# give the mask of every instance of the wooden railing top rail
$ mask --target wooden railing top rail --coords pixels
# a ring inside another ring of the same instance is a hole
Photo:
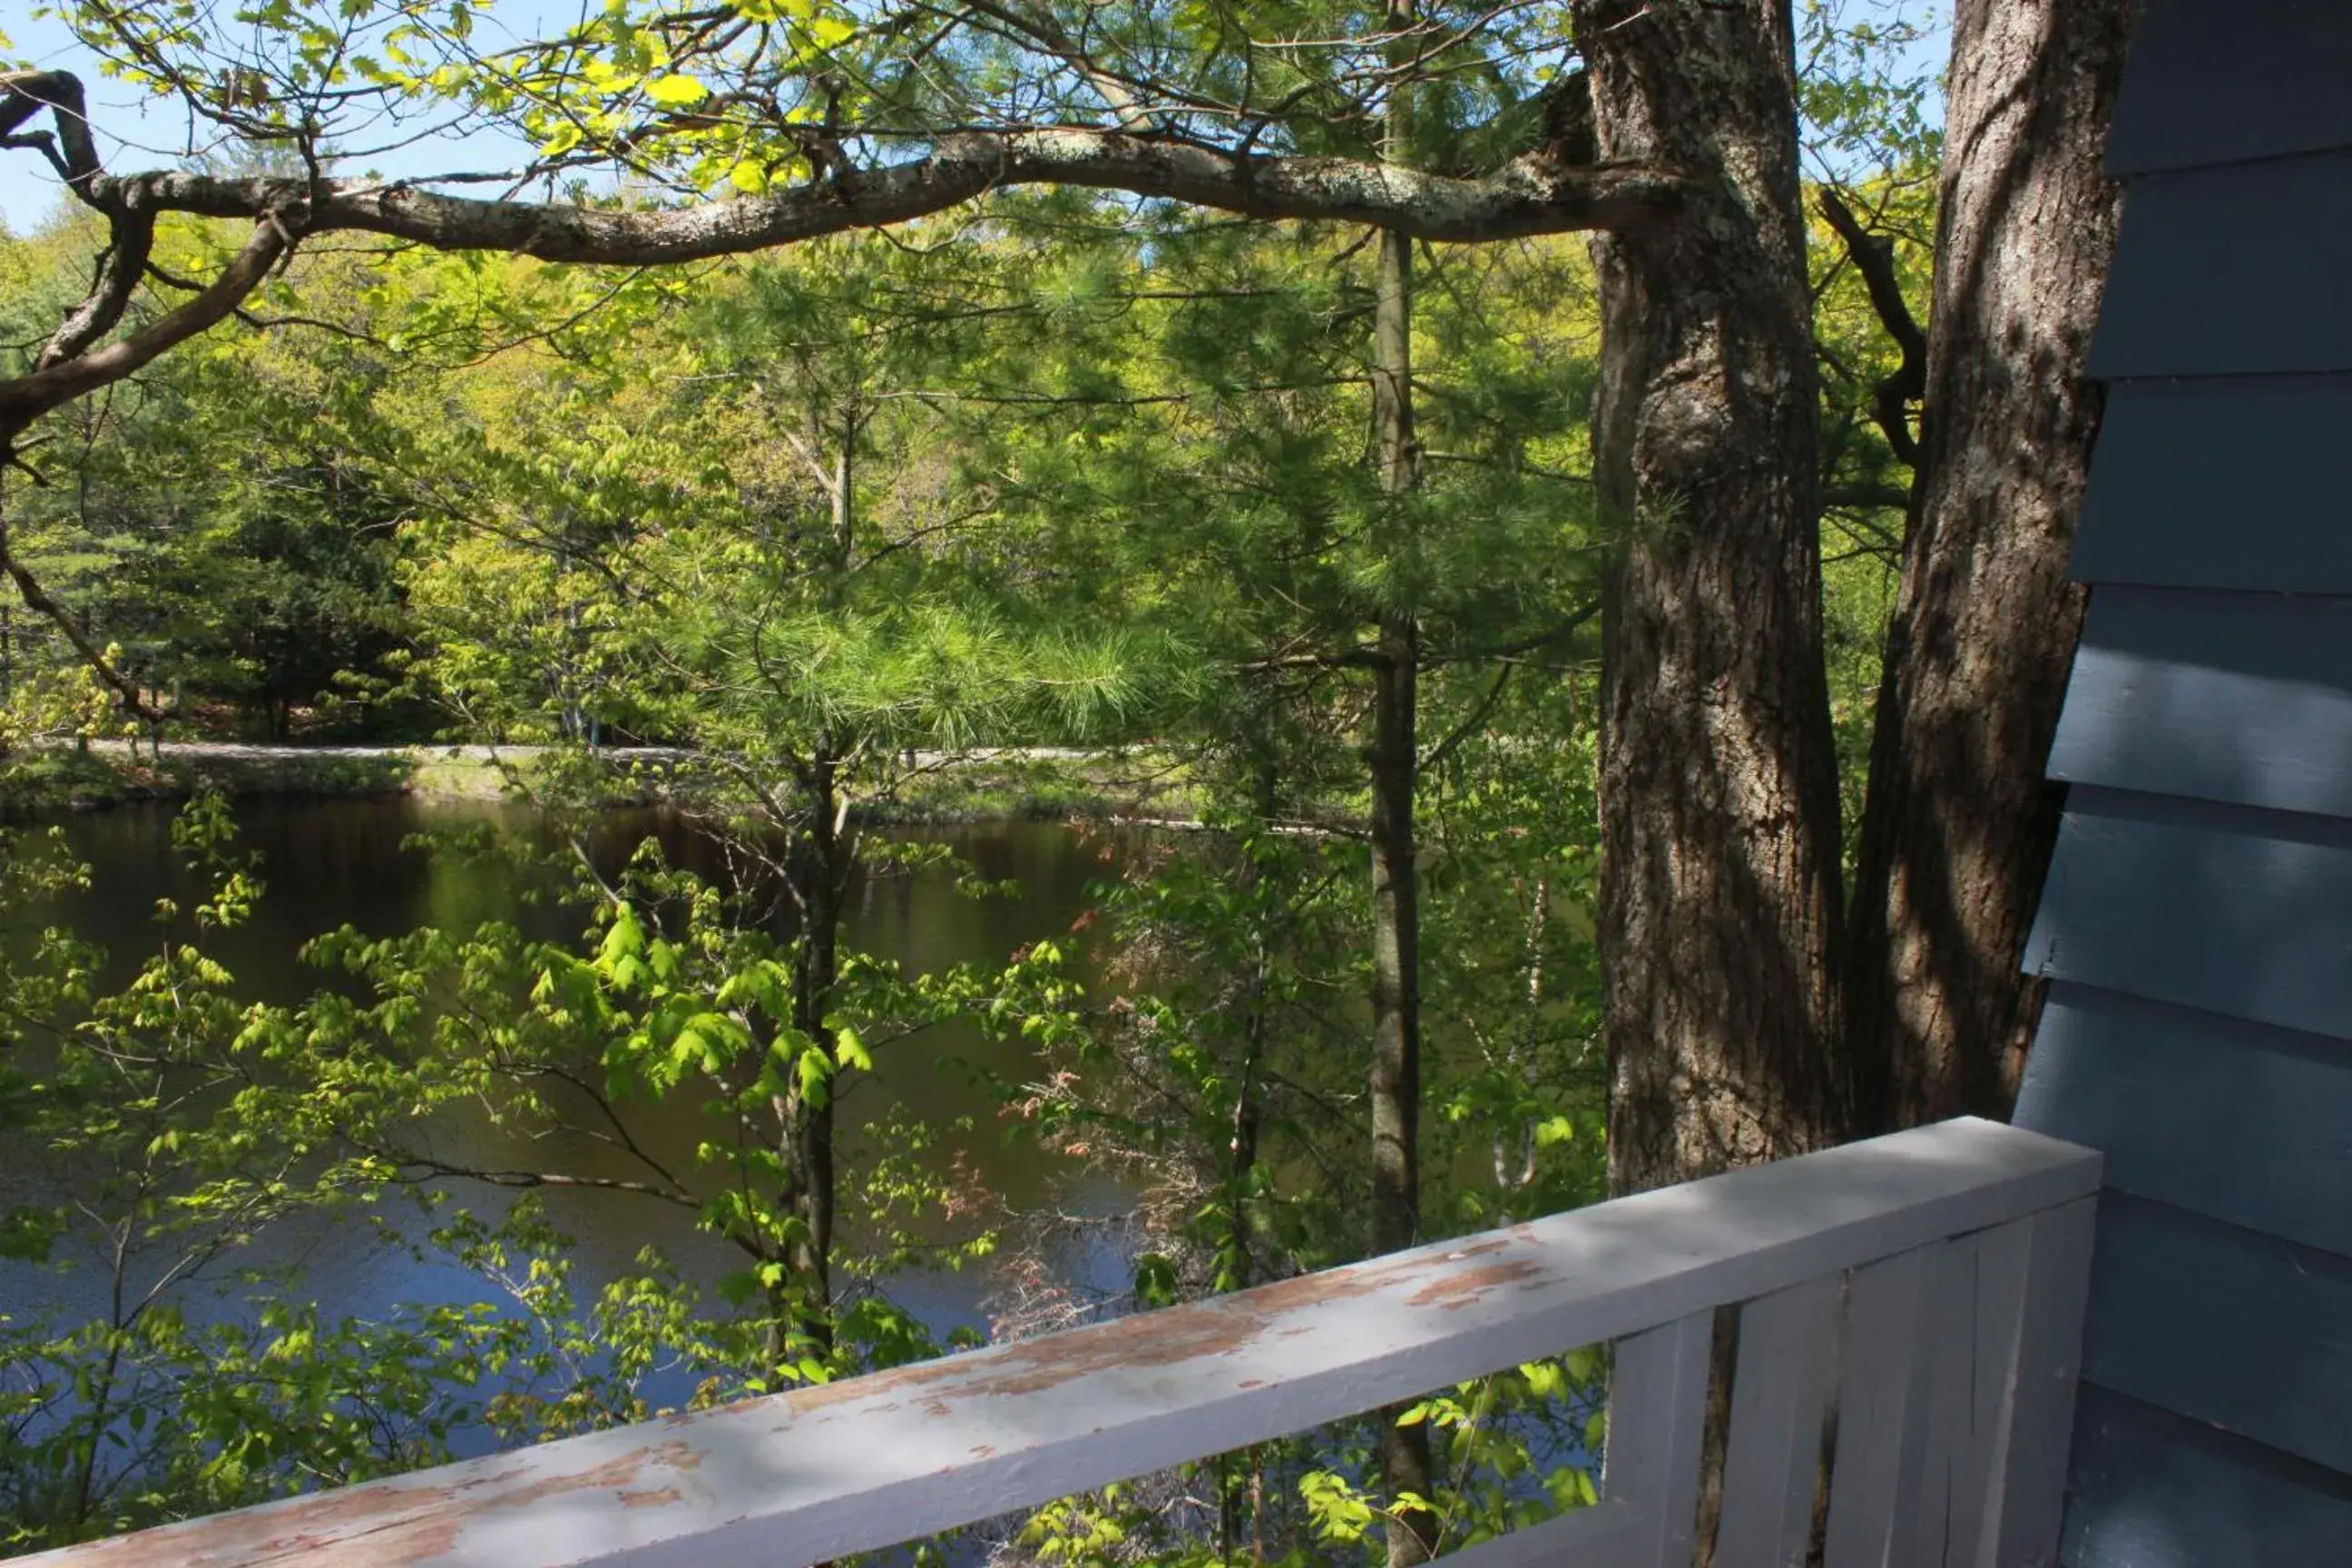
[[[1967,1118],[1097,1326],[82,1545],[24,1560],[26,1565],[219,1568],[547,1568],[594,1563],[645,1568],[786,1568],[902,1542],[1310,1426],[1579,1346],[1616,1339],[2090,1196],[2101,1177],[2097,1154],[2023,1131]]]

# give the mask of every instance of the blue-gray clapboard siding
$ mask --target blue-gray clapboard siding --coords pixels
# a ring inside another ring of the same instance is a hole
[[[2352,1469],[2352,1258],[2145,1200],[2110,1193],[2104,1199],[2095,1260],[2090,1326],[2084,1347],[2084,1374],[2098,1384],[2334,1469]],[[2342,1561],[2352,1562],[2352,1539],[2346,1540]]]
[[[2352,247],[2352,149],[2262,162],[2149,174],[2131,181],[2090,359],[2091,374],[2103,379],[2329,372],[2352,369],[2352,290],[2344,287]]]
[[[2282,156],[2352,144],[2352,30],[2342,25],[2343,0],[2147,0],[2135,29],[2126,73],[2110,133],[2107,162],[2110,172],[2126,178],[2163,171]]]
[[[2109,395],[2072,563],[2093,596],[2049,772],[2069,785],[2068,805],[2025,962],[2053,983],[2017,1110],[2021,1123],[2104,1150],[2107,1156],[2063,1561],[2071,1568],[2189,1568],[2352,1563],[2352,4],[2343,0],[2145,0],[2109,142],[2109,167],[2127,182],[2124,219],[2091,360]]]
[[[2352,374],[2124,382],[2111,386],[2071,561],[2073,576],[2088,583],[2311,594],[2352,594],[2352,527],[2346,526],[2345,500],[2352,486]],[[2352,257],[2342,268],[2352,279]]]
[[[2070,784],[2110,786],[2280,811],[2352,817],[2352,601],[2306,596],[2141,588],[2103,581],[2087,615],[2068,697],[2048,765],[2049,776]],[[2352,405],[2347,405],[2345,430],[2352,434]]]
[[[2024,962],[2030,972],[2280,1026],[2322,1033],[2341,1032],[2352,1016],[2352,821],[2078,785],[2071,793]]]
[[[2019,1121],[2071,1142],[2105,1151],[2108,1189],[2301,1243],[2352,1256],[2352,1047],[2334,1037],[2294,1032],[2061,981],[2049,993],[2020,1102]]]

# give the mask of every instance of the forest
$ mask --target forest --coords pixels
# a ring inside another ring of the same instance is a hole
[[[616,0],[598,12],[402,0],[154,5],[64,0],[0,90],[0,153],[53,174],[55,201],[0,257],[0,1552],[30,1552],[1209,1296],[1962,1110],[2001,1111],[2032,996],[2014,960],[2054,823],[2039,774],[2079,610],[2060,578],[2095,405],[2078,364],[2114,222],[2093,130],[2119,64],[2122,4],[2049,24],[1858,0],[1444,5],[1430,0]],[[1605,1365],[1581,1352],[911,1548],[934,1563],[1418,1563],[1592,1500]],[[498,803],[381,807],[448,898],[314,900],[277,820],[458,768]],[[299,773],[294,801],[212,787],[182,760],[232,742],[294,759],[366,746],[405,772]],[[107,96],[166,103],[179,150],[107,143]],[[965,935],[917,952],[872,912],[895,896]],[[356,1300],[328,1276],[366,1251],[420,1297]],[[109,818],[154,824],[152,853],[102,853]],[[2021,171],[2071,222],[2005,203]]]

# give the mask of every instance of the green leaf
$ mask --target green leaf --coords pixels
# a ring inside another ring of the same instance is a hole
[[[634,955],[642,951],[645,939],[643,930],[633,911],[623,907],[616,914],[600,946],[599,962],[608,967],[623,957]]]
[[[1165,1255],[1149,1252],[1138,1258],[1135,1267],[1135,1290],[1138,1300],[1148,1306],[1156,1308],[1172,1304],[1177,1299],[1177,1277],[1173,1263]]]
[[[699,79],[681,74],[668,74],[651,79],[644,84],[644,93],[655,103],[672,108],[687,107],[700,102],[709,95],[709,88]]]
[[[802,1052],[797,1058],[796,1068],[801,1092],[813,1103],[823,1104],[832,1068],[821,1051],[812,1049]]]

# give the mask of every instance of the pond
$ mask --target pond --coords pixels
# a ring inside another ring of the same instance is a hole
[[[407,842],[415,834],[472,829],[529,835],[535,824],[523,807],[398,799],[260,799],[239,805],[242,844],[260,855],[267,890],[251,922],[208,943],[247,997],[289,1003],[318,990],[328,978],[296,956],[307,939],[346,923],[384,936],[428,923],[459,931],[498,918],[550,939],[577,933],[578,911],[525,896],[551,881],[500,860],[436,855]],[[897,837],[947,843],[985,879],[1014,886],[1010,896],[967,897],[947,867],[866,875],[851,898],[846,942],[920,973],[965,961],[1001,962],[1017,947],[1067,931],[1090,904],[1089,886],[1115,870],[1121,842],[1055,824],[1022,822],[892,832]],[[1037,1075],[1024,1047],[941,1028],[877,1047],[875,1071],[842,1096],[844,1169],[876,1152],[859,1130],[895,1108],[943,1131],[925,1158],[948,1170],[960,1156],[967,1177],[1015,1206],[1050,1205],[1068,1215],[1112,1215],[1131,1201],[1118,1185],[1004,1132],[996,1099],[964,1064],[977,1064],[1017,1083]],[[379,1316],[392,1303],[444,1304],[490,1299],[485,1280],[447,1260],[383,1245],[366,1225],[292,1222],[262,1235],[239,1261],[256,1266],[296,1265],[323,1319]],[[171,807],[137,805],[64,820],[71,848],[92,868],[92,889],[56,914],[112,953],[118,979],[155,945],[154,900],[197,893],[170,841]],[[738,1253],[695,1231],[687,1210],[627,1193],[558,1191],[547,1194],[549,1216],[575,1239],[573,1287],[584,1302],[651,1245],[706,1285],[741,1263]],[[0,1265],[0,1311],[21,1321],[49,1316],[62,1323],[105,1316],[110,1280],[85,1238],[59,1252],[66,1268]],[[882,1280],[884,1289],[940,1337],[960,1326],[986,1330],[993,1280],[987,1271],[911,1270]],[[1055,1283],[1087,1291],[1125,1289],[1131,1259],[1116,1226],[1079,1227],[1046,1260]],[[614,864],[647,833],[659,836],[673,861],[717,876],[719,857],[674,816],[635,812],[611,814],[599,828],[594,857]],[[70,1196],[73,1173],[26,1149],[0,1164],[0,1200]],[[639,1135],[675,1169],[688,1166],[698,1130],[692,1104],[651,1108]],[[441,1126],[436,1152],[456,1163],[515,1163],[516,1145],[488,1126]],[[199,1283],[184,1298],[192,1319],[243,1310],[233,1289]],[[509,1194],[476,1184],[457,1184],[450,1197],[486,1215],[499,1212]],[[586,1142],[527,1155],[577,1165],[604,1152]],[[946,1132],[960,1117],[974,1119],[969,1133]]]

